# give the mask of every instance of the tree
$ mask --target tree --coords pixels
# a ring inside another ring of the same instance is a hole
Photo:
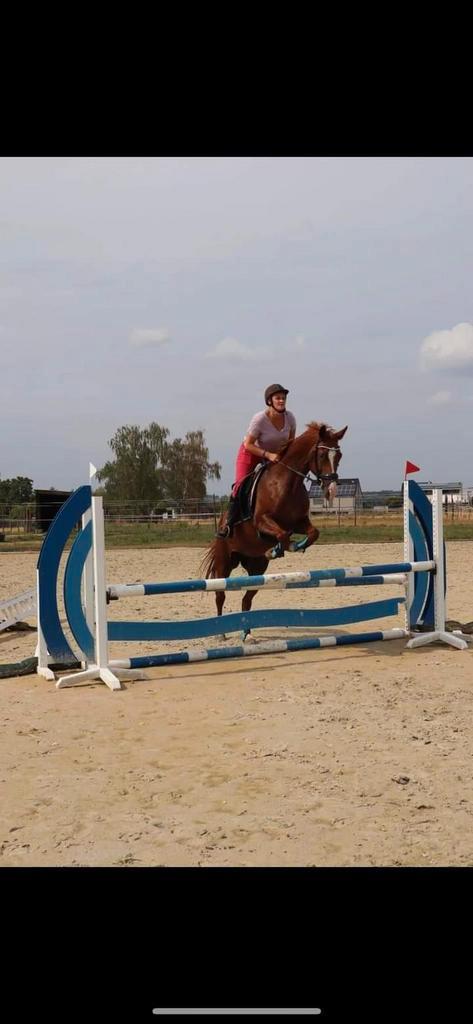
[[[163,495],[160,465],[166,449],[166,439],[169,434],[168,429],[153,422],[147,428],[141,429],[137,426],[121,426],[109,442],[116,460],[107,462],[97,473],[98,480],[105,482],[105,494],[108,499],[137,502],[137,511],[148,512]]]
[[[33,487],[33,480],[23,477],[17,477],[12,479],[0,480],[0,503],[2,507],[4,515],[8,515],[10,511],[11,506],[26,503],[34,500]]]
[[[164,459],[163,476],[163,481],[166,497],[180,501],[191,499],[198,501],[205,499],[207,478],[220,479],[221,471],[221,465],[217,462],[210,463],[208,449],[205,444],[205,438],[202,430],[186,432],[184,442],[179,438],[167,445]]]
[[[107,462],[97,473],[98,480],[105,483],[104,492],[108,499],[135,502],[137,511],[149,512],[160,500],[185,500],[190,498],[200,500],[205,499],[207,477],[220,479],[221,467],[218,462],[210,463],[203,431],[199,430],[187,432],[183,441],[179,438],[169,442],[169,429],[152,422],[149,427],[142,429],[136,426],[124,426],[119,428],[109,443],[116,460]]]

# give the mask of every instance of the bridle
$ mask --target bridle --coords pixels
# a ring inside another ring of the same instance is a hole
[[[328,457],[332,468],[332,473],[323,473],[316,468],[310,471],[316,476],[317,483],[324,483],[337,482],[339,478],[337,473],[334,468],[335,464],[335,454],[331,453],[339,453],[341,454],[339,446],[329,446],[318,441],[314,448],[314,453],[316,457],[319,449],[329,453]]]
[[[318,441],[309,454],[309,463],[314,457],[316,458],[319,451],[325,451],[329,453],[329,459],[332,469],[332,473],[322,473],[318,468],[316,463],[314,468],[309,468],[308,472],[304,473],[290,466],[282,460],[277,464],[283,465],[292,472],[300,476],[305,480],[311,480],[311,475],[315,477],[318,484],[337,482],[339,478],[337,473],[334,468],[335,460],[335,453],[341,454],[340,446],[330,446]]]

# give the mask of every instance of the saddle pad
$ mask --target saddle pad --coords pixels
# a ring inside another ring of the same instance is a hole
[[[239,501],[241,516],[243,520],[251,519],[252,517],[255,503],[257,486],[262,474],[268,467],[268,462],[257,466],[252,473],[245,477],[240,485],[237,493],[237,497]]]

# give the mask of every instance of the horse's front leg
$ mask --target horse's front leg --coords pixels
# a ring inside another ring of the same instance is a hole
[[[309,517],[305,516],[295,523],[292,532],[306,535],[306,540],[302,542],[299,542],[300,546],[297,546],[296,550],[304,552],[309,547],[316,542],[319,536],[319,531],[312,523]]]
[[[289,546],[291,531],[284,530],[279,525],[268,513],[261,513],[257,519],[255,515],[254,523],[258,532],[271,535],[275,537],[276,543],[275,547],[265,552],[265,557],[269,558],[278,557],[282,557]],[[273,555],[273,551],[278,552]]]

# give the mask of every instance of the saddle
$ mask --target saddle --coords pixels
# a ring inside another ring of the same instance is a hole
[[[271,463],[264,463],[257,466],[255,470],[242,480],[233,499],[238,503],[234,523],[243,522],[252,519],[256,500],[256,492],[258,484],[262,475],[268,468]]]

